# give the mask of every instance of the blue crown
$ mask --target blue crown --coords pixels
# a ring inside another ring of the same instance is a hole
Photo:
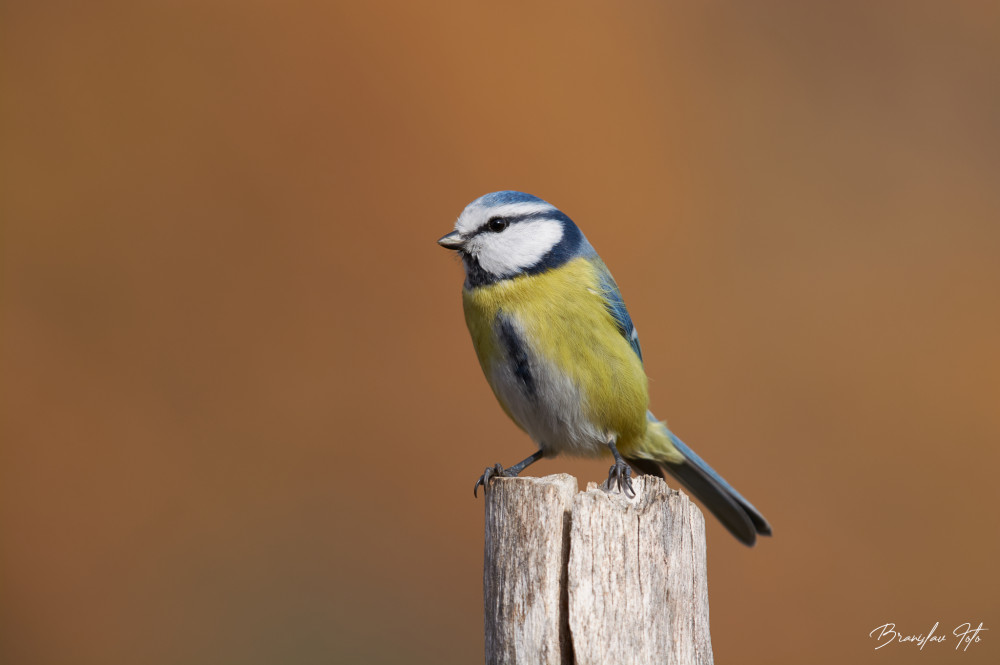
[[[487,208],[516,203],[541,203],[546,204],[547,202],[533,195],[516,191],[498,191],[480,197],[476,202],[477,205]]]

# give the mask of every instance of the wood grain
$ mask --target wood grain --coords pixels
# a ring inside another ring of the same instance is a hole
[[[572,663],[566,605],[567,600],[566,565],[569,553],[569,533],[571,504],[578,488],[576,478],[565,474],[541,478],[495,478],[486,492],[486,522],[484,579],[484,615],[487,664],[535,663],[558,665]]]
[[[682,493],[669,489],[661,479],[648,476],[634,478],[636,497],[630,500],[618,492],[608,492],[592,484],[578,494],[575,478],[564,474],[542,478],[497,479],[490,486],[486,503],[486,546],[484,576],[487,663],[568,663],[587,664],[642,663],[712,664],[713,660],[709,627],[704,520],[699,509]]]

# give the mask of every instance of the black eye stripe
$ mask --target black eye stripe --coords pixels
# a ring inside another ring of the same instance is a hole
[[[506,216],[496,216],[489,218],[487,222],[478,229],[475,234],[487,232],[501,232],[510,226],[519,223],[528,221],[543,220],[562,221],[553,213],[558,211],[543,211],[539,212],[520,215]],[[502,228],[493,229],[492,225],[494,221],[506,223]]]

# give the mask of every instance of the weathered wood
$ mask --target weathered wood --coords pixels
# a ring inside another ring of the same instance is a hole
[[[543,478],[500,479],[492,481],[486,504],[486,563],[484,581],[486,620],[486,659],[488,663],[567,663],[612,665],[616,663],[713,663],[709,629],[704,521],[700,510],[684,495],[668,488],[662,479],[646,476],[633,479],[637,497],[630,500],[618,492],[608,492],[591,483],[586,492],[576,493],[576,480],[565,474]]]
[[[704,519],[699,509],[684,495],[668,488],[661,478],[641,476],[633,480],[637,498],[630,500],[618,492],[607,492],[591,483],[586,491],[576,495],[573,502],[570,555],[568,566],[570,632],[577,664],[645,663],[670,664],[712,663],[707,585]]]
[[[578,487],[576,478],[565,474],[541,478],[494,478],[486,493],[486,523],[484,579],[484,616],[486,643],[486,663],[494,664],[538,663],[556,665],[572,663],[566,614],[567,587],[565,578],[569,547],[570,508]]]

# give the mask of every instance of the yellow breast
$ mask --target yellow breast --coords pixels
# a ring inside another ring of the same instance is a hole
[[[463,292],[465,315],[477,354],[486,377],[508,415],[537,440],[543,437],[533,429],[556,428],[571,417],[554,379],[540,388],[530,406],[539,410],[546,426],[536,425],[533,415],[524,416],[524,408],[512,406],[510,390],[501,389],[497,368],[507,361],[497,335],[498,316],[507,317],[517,325],[535,367],[572,386],[579,401],[579,411],[600,436],[615,435],[619,450],[625,454],[639,443],[646,431],[648,400],[648,383],[641,361],[617,328],[602,299],[596,266],[591,259],[577,258],[558,268],[535,275],[525,275]],[[580,445],[572,442],[561,444],[545,441],[548,445],[584,454]],[[590,452],[603,452],[602,440]]]

